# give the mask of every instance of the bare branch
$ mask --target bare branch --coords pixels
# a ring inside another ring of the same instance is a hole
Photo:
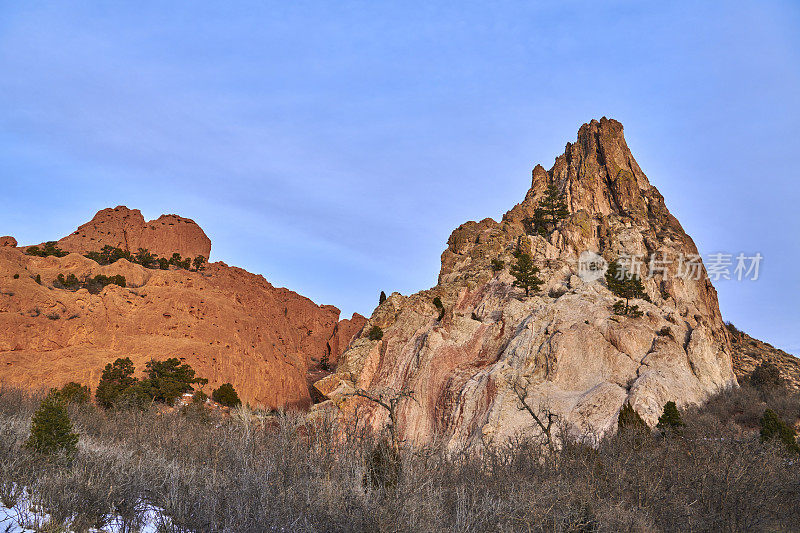
[[[521,379],[516,379],[511,383],[512,389],[517,397],[519,402],[519,410],[524,410],[528,412],[542,431],[546,438],[546,443],[552,447],[552,442],[551,429],[554,422],[559,416],[552,412],[547,408],[540,408],[542,417],[527,403],[529,383],[525,379],[524,383]],[[546,419],[546,425],[543,421],[542,418]]]
[[[366,399],[378,405],[387,410],[389,417],[388,428],[392,442],[396,448],[399,444],[397,437],[397,410],[400,402],[404,399],[409,398],[415,401],[414,395],[414,391],[407,387],[405,387],[398,391],[393,389],[383,389],[373,392],[369,392],[363,389],[357,389],[351,395]]]

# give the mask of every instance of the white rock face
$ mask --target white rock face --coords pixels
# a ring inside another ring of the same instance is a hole
[[[511,384],[526,384],[529,406],[556,413],[573,434],[595,439],[615,429],[619,410],[627,401],[652,426],[668,400],[681,406],[701,402],[712,392],[735,385],[728,334],[720,315],[716,293],[704,273],[700,280],[674,278],[678,256],[698,253],[694,244],[665,206],[663,198],[647,179],[628,150],[619,122],[604,119],[582,126],[575,144],[570,143],[549,172],[537,165],[527,197],[497,222],[491,219],[463,224],[450,235],[437,287],[406,297],[395,293],[376,309],[362,334],[342,356],[337,372],[316,385],[359,423],[378,429],[386,425],[388,412],[349,394],[354,390],[414,390],[414,399],[401,402],[397,423],[402,437],[418,444],[442,438],[454,449],[481,443],[501,443],[517,435],[540,431],[530,415],[522,409]],[[643,281],[650,301],[635,300],[644,315],[637,317],[615,315],[611,307],[619,299],[606,288],[604,280],[586,281],[577,276],[578,255],[589,249],[611,261],[622,254],[657,254],[674,260],[667,272]],[[546,236],[527,234],[527,222],[549,182],[555,183],[566,197],[571,215]],[[515,288],[508,267],[515,251],[531,252],[544,283],[538,294],[525,297],[523,289]],[[375,325],[385,332],[381,341],[370,341],[366,334]],[[438,296],[446,310],[441,320],[433,301]],[[505,268],[495,272],[491,260],[504,260]]]

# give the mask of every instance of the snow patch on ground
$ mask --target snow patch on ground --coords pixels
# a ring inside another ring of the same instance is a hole
[[[12,507],[7,507],[0,502],[0,533],[36,533],[49,523],[50,517],[44,512],[32,505],[26,500],[22,500]],[[139,529],[139,533],[157,533],[157,517],[163,516],[160,509],[153,507],[149,507],[145,514],[144,526]],[[91,529],[90,533],[122,533],[123,529],[120,519],[116,517],[109,517],[109,526],[102,529]]]

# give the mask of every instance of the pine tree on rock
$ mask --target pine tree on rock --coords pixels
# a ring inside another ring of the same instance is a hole
[[[674,401],[669,401],[664,406],[663,413],[659,418],[656,427],[664,433],[671,431],[678,431],[685,425]]]
[[[630,305],[630,300],[636,298],[643,299],[647,299],[643,284],[637,273],[630,272],[619,264],[616,260],[609,263],[605,276],[608,289],[617,296],[625,299],[619,301],[614,304],[614,313],[622,315],[628,315],[636,317],[643,315],[636,305]]]
[[[320,357],[319,366],[320,368],[325,371],[330,371],[331,369],[330,358],[328,353],[327,350],[325,354],[324,352],[321,358]]]
[[[546,187],[543,197],[534,211],[534,224],[540,232],[545,229],[547,225],[551,225],[554,229],[560,220],[566,219],[569,215],[569,209],[565,201],[556,184],[552,183]]]
[[[77,449],[78,435],[73,431],[73,427],[68,414],[66,404],[60,392],[53,389],[42,402],[33,415],[31,425],[31,434],[25,446],[35,452],[47,455],[53,455],[62,453],[68,456],[74,455]]]
[[[538,267],[534,265],[533,261],[530,255],[526,253],[518,253],[516,262],[510,267],[510,274],[517,279],[512,285],[525,289],[525,295],[529,296],[531,290],[537,291],[543,282],[537,275],[539,271]]]

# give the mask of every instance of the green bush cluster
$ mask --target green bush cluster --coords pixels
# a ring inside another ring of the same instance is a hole
[[[192,266],[193,264],[195,270],[198,271],[204,269],[206,261],[206,257],[199,255],[192,260]]]
[[[383,336],[383,332],[381,328],[377,325],[373,325],[370,329],[368,333],[368,338],[373,341],[377,341],[381,340]]]
[[[91,399],[91,392],[88,386],[73,382],[69,382],[60,389],[60,393],[62,397],[67,404],[73,403],[78,404],[85,404]]]
[[[150,360],[146,365],[146,377],[140,380],[134,377],[135,368],[130,358],[120,358],[106,365],[95,393],[95,397],[99,405],[106,408],[122,405],[142,407],[151,401],[171,405],[183,394],[192,390],[195,384],[204,385],[209,381],[204,378],[198,378],[190,365],[183,363],[177,358],[171,358],[161,361]]]
[[[77,449],[78,435],[74,431],[66,407],[66,402],[60,392],[53,388],[36,410],[32,418],[30,436],[24,445],[29,449],[41,454],[48,455],[62,454],[68,456],[73,456]]]
[[[121,259],[125,259],[131,262],[135,262],[134,258],[129,251],[107,245],[105,245],[99,252],[95,251],[91,251],[85,254],[85,257],[93,260],[101,265],[109,265]]]
[[[231,383],[224,383],[212,392],[212,400],[224,406],[231,407],[235,407],[241,403],[237,393]]]
[[[775,365],[766,361],[762,361],[752,372],[750,375],[745,378],[749,384],[758,390],[764,391],[784,386],[784,381],[780,374],[779,368]]]
[[[117,274],[119,275],[106,276],[102,274],[99,274],[93,278],[87,279],[86,286],[90,293],[99,292],[106,286],[110,284],[114,284],[122,287],[126,287],[126,280],[124,276]]]
[[[56,280],[54,284],[57,288],[62,288],[72,290],[76,290],[81,287],[81,283],[79,279],[74,274],[70,273],[65,277],[63,273],[59,273]]]
[[[761,422],[760,437],[762,441],[779,441],[783,443],[789,451],[796,453],[800,453],[800,445],[797,441],[796,431],[771,409],[766,409],[762,417]]]
[[[81,288],[86,288],[90,293],[95,294],[101,292],[104,287],[110,284],[114,284],[122,287],[126,287],[126,278],[120,274],[116,275],[108,276],[101,274],[94,277],[87,277],[81,280],[73,274],[66,275],[60,274],[59,273],[53,285],[57,288],[69,290],[77,290]]]
[[[32,246],[27,248],[25,252],[28,255],[42,257],[46,257],[50,256],[61,257],[67,256],[69,252],[59,249],[56,241],[49,241],[44,243],[41,248],[38,246]]]
[[[191,262],[191,258],[182,259],[179,253],[175,252],[169,260],[169,264],[177,267],[183,269],[189,269]]]
[[[107,265],[112,264],[120,259],[124,259],[132,263],[141,265],[147,268],[154,269],[168,270],[170,266],[174,266],[178,268],[188,270],[193,266],[196,271],[205,269],[206,259],[204,256],[197,256],[194,258],[182,258],[180,254],[176,252],[169,258],[159,257],[155,254],[151,253],[148,249],[140,248],[134,253],[119,248],[106,245],[98,252],[89,252],[84,256],[102,265]]]

